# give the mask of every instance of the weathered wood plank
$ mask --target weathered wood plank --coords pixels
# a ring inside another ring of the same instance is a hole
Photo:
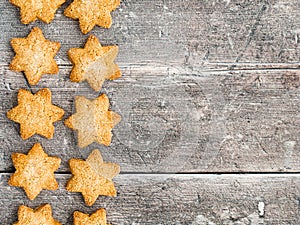
[[[120,175],[114,180],[119,193],[116,198],[100,197],[92,207],[85,206],[80,193],[68,193],[64,187],[70,175],[56,175],[60,184],[60,189],[54,192],[42,191],[35,201],[30,202],[20,188],[7,186],[8,174],[0,174],[0,202],[1,210],[0,219],[3,224],[11,224],[17,220],[17,209],[20,204],[24,204],[30,207],[36,207],[43,203],[51,203],[54,215],[62,224],[72,225],[72,213],[76,210],[80,210],[86,213],[91,213],[101,207],[105,207],[107,211],[107,216],[109,224],[184,224],[195,225],[214,224],[233,225],[244,224],[295,225],[299,223],[299,215],[300,179],[298,175],[293,176],[243,175],[223,175],[219,176],[213,175],[206,176],[200,175]],[[263,205],[259,212],[258,204]]]
[[[255,0],[247,1],[233,0],[229,1],[209,0],[159,0],[155,1],[149,0],[127,0],[122,2],[120,8],[113,12],[114,23],[111,29],[96,28],[92,33],[96,34],[104,44],[117,44],[121,47],[118,61],[124,65],[149,62],[170,65],[178,65],[201,66],[205,68],[233,68],[237,66],[247,66],[255,67],[262,63],[269,67],[274,67],[278,62],[280,67],[298,67],[299,57],[300,12],[299,11],[299,0]],[[56,59],[61,65],[69,64],[66,53],[69,48],[82,46],[88,35],[82,35],[78,27],[78,22],[63,16],[63,11],[70,1],[63,5],[58,11],[55,19],[51,24],[47,25],[40,22],[36,22],[26,26],[19,23],[19,11],[7,1],[0,1],[0,8],[1,15],[0,22],[1,35],[0,40],[1,64],[7,65],[14,55],[8,41],[13,37],[19,37],[26,36],[34,25],[42,28],[46,36],[52,40],[61,42],[62,47]]]
[[[76,145],[76,139],[71,130],[63,126],[62,122],[56,123],[55,139],[51,140],[36,136],[26,141],[22,141],[19,135],[19,126],[6,118],[5,113],[15,105],[18,88],[26,88],[26,84],[22,74],[9,71],[7,67],[0,67],[1,71],[0,98],[1,98],[0,115],[1,130],[0,135],[0,171],[12,171],[13,167],[10,158],[12,152],[27,152],[35,142],[40,141],[48,153],[62,158],[62,165],[59,171],[68,171],[67,160],[71,157],[85,158],[93,148],[99,148],[103,153],[105,160],[120,163],[123,172],[222,172],[299,171],[300,167],[299,145],[300,141],[299,128],[300,124],[299,109],[300,97],[299,99],[300,70],[270,70],[219,72],[204,73],[196,70],[171,67],[134,66],[122,68],[124,76],[117,80],[105,83],[102,92],[107,93],[111,101],[112,109],[123,116],[122,122],[113,130],[114,136],[110,147],[105,147],[94,144],[88,148],[80,150]],[[92,98],[98,96],[84,83],[79,84],[70,82],[68,77],[71,67],[62,65],[59,74],[44,76],[39,84],[32,89],[34,92],[43,87],[49,87],[53,93],[53,103],[66,110],[65,118],[73,112],[73,99],[75,95],[84,95]]]
[[[7,1],[0,1],[0,57],[0,190],[1,224],[11,224],[17,220],[17,210],[20,203],[34,208],[43,203],[52,203],[55,217],[65,224],[72,224],[72,214],[75,209],[90,213],[100,207],[106,207],[110,224],[224,224],[228,225],[249,224],[299,224],[300,175],[176,175],[177,172],[261,172],[300,171],[300,144],[299,90],[300,78],[299,63],[300,13],[298,0],[253,0],[249,1],[227,0],[156,0],[124,0],[120,8],[113,13],[114,22],[112,28],[108,30],[97,28],[92,32],[97,35],[103,44],[119,44],[120,52],[117,60],[124,74],[122,78],[106,84],[101,92],[107,93],[111,101],[112,109],[122,115],[123,121],[115,128],[112,145],[108,148],[94,144],[85,150],[77,148],[75,135],[60,122],[56,123],[56,132],[53,141],[36,136],[26,141],[20,140],[18,125],[7,119],[5,113],[16,104],[17,89],[28,88],[22,74],[9,71],[7,66],[14,54],[9,44],[10,38],[26,36],[34,25],[41,27],[48,39],[61,42],[62,47],[56,58],[60,66],[59,75],[45,76],[38,85],[30,89],[34,92],[43,87],[49,87],[53,93],[53,102],[66,110],[65,118],[73,112],[73,99],[75,95],[84,95],[92,98],[97,96],[86,83],[80,84],[71,83],[68,78],[71,67],[66,53],[69,48],[83,46],[88,35],[82,35],[78,27],[78,22],[63,16],[63,10],[69,4],[70,0],[58,11],[55,21],[48,25],[38,22],[24,26],[19,21],[19,11]],[[12,152],[27,152],[35,142],[41,142],[47,153],[63,158],[59,173],[68,173],[67,160],[73,157],[86,158],[92,148],[100,148],[105,160],[120,163],[122,174],[114,180],[119,193],[117,198],[100,198],[93,207],[85,207],[80,194],[66,192],[64,187],[71,174],[56,174],[61,188],[56,192],[43,191],[35,201],[30,202],[21,189],[8,186],[7,181],[13,168],[10,156]],[[125,175],[129,173],[171,173],[168,175]],[[258,204],[263,204],[264,208],[258,208]]]

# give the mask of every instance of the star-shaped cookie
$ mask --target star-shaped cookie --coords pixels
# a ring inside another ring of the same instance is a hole
[[[68,51],[68,55],[73,65],[74,65],[70,75],[70,80],[74,82],[80,82],[86,80],[92,88],[96,91],[100,90],[105,80],[113,80],[121,76],[121,72],[118,66],[114,62],[115,59],[118,53],[118,46],[101,46],[99,40],[94,35],[90,35],[84,47],[85,48],[72,48]]]
[[[101,156],[100,152],[98,150],[94,150],[91,154],[86,161],[79,159],[71,159],[69,162],[71,172],[74,176],[68,181],[66,189],[71,192],[81,192],[84,198],[86,204],[89,206],[93,205],[97,199],[99,195],[110,196],[116,196],[116,190],[114,185],[112,181],[112,178],[117,175],[120,171],[119,165],[112,163],[104,163]]]
[[[84,224],[91,225],[108,225],[107,222],[106,217],[106,213],[105,209],[100,209],[90,215],[77,211],[74,212],[74,225],[86,225]]]
[[[94,100],[90,100],[82,96],[75,96],[75,103],[76,113],[72,115],[67,119],[65,121],[65,125],[70,128],[76,130],[78,134],[78,144],[80,148],[84,148],[94,142],[94,141],[104,145],[109,146],[111,142],[112,134],[111,130],[116,124],[120,122],[121,118],[118,114],[113,112],[109,110],[109,101],[108,97],[104,93]]]
[[[36,224],[36,225],[40,224],[47,225],[62,225],[62,224],[55,220],[52,216],[52,209],[50,205],[49,204],[45,204],[35,209],[32,209],[23,205],[20,206],[18,212],[18,222],[17,222],[12,225],[32,225]]]
[[[10,65],[10,69],[19,72],[24,71],[26,77],[30,85],[36,85],[40,79],[43,74],[54,74],[58,73],[59,68],[54,59],[54,57],[60,48],[60,43],[56,42],[52,42],[46,39],[43,35],[42,30],[37,27],[34,27],[29,35],[25,38],[11,38],[11,45],[14,50],[16,54],[12,61]]]
[[[30,0],[10,0],[11,3],[16,6],[20,8],[21,20],[22,24],[28,24],[36,20],[37,19],[39,19],[46,23],[50,23],[54,18],[54,17],[56,10],[67,0],[34,0],[36,1]]]
[[[47,138],[52,138],[54,133],[54,128],[53,123],[56,121],[61,120],[64,114],[64,110],[56,106],[51,104],[51,91],[46,88],[39,90],[36,94],[32,94],[31,92],[24,89],[20,89],[18,93],[18,105],[9,111],[7,113],[7,117],[12,120],[20,124],[20,130],[21,136],[24,140],[29,138],[35,134],[39,134]]]
[[[12,153],[12,160],[16,170],[9,180],[9,184],[13,186],[22,187],[30,200],[34,200],[39,193],[44,189],[49,190],[55,190],[58,188],[58,184],[54,176],[54,172],[59,168],[61,162],[60,158],[48,156],[44,151],[40,143],[36,143],[28,153],[27,155],[19,153]]]
[[[92,30],[96,24],[97,25],[106,28],[110,28],[112,23],[111,11],[115,10],[120,4],[120,0],[87,0],[89,1],[81,0],[74,0],[66,9],[64,12],[64,15],[73,19],[79,19],[80,27],[81,31],[85,34]]]

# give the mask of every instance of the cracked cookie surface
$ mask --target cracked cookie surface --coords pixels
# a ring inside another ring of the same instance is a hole
[[[54,59],[54,57],[60,48],[60,43],[56,42],[52,42],[46,39],[43,34],[41,29],[35,26],[30,33],[26,38],[11,38],[11,45],[16,53],[10,65],[10,69],[14,71],[21,72],[23,71],[30,85],[36,85],[41,78],[43,74],[54,74],[58,73],[59,69],[57,64]]]
[[[56,10],[67,0],[34,0],[36,1],[30,0],[10,0],[10,3],[20,8],[20,10],[21,22],[24,24],[28,24],[38,19],[46,23],[50,23],[54,18]]]
[[[74,225],[81,225],[85,224],[92,225],[108,225],[107,223],[106,216],[106,212],[104,208],[97,210],[97,211],[90,215],[83,213],[79,211],[75,211],[74,214]]]
[[[88,99],[82,96],[75,96],[75,103],[76,113],[72,115],[64,122],[66,126],[77,131],[78,141],[78,147],[82,148],[86,147],[94,142],[108,146],[110,145],[112,137],[112,132],[113,127],[121,121],[120,115],[110,110],[109,109],[109,101],[108,97],[104,93],[97,98],[93,100]]]
[[[13,186],[22,187],[30,200],[34,200],[37,196],[43,189],[50,190],[54,190],[58,189],[58,184],[54,176],[54,172],[59,168],[61,160],[57,157],[51,157],[46,154],[43,149],[40,143],[36,143],[30,150],[27,155],[19,153],[12,153],[12,159],[13,163],[16,170],[9,180],[9,184]]]
[[[72,48],[68,51],[68,55],[73,65],[73,68],[70,75],[70,80],[74,82],[81,82],[86,80],[92,88],[96,91],[100,91],[101,88],[105,80],[113,80],[121,76],[121,72],[118,66],[113,62],[117,56],[118,52],[118,46],[101,46],[100,42],[94,35],[90,35],[84,47],[85,48]]]
[[[78,19],[79,21],[81,31],[85,34],[92,30],[96,24],[97,25],[106,28],[110,28],[112,24],[112,18],[110,13],[117,8],[120,4],[120,0],[88,0],[90,1],[82,0],[74,0],[66,9],[64,12],[64,15],[73,19]]]
[[[20,89],[18,93],[18,105],[9,111],[7,113],[7,117],[11,120],[20,124],[20,133],[23,140],[27,139],[36,134],[42,135],[47,138],[52,138],[54,134],[54,127],[53,123],[59,120],[61,120],[64,114],[64,110],[56,106],[51,103],[51,92],[48,88],[44,88],[33,94],[29,91],[24,89]]]
[[[77,159],[72,158],[69,162],[70,169],[72,174],[73,174],[72,178],[68,181],[66,189],[71,192],[79,192],[83,195],[85,203],[89,206],[93,205],[97,199],[100,195],[107,196],[116,196],[116,191],[112,178],[118,174],[120,170],[119,165],[112,163],[103,163],[103,162],[100,152],[98,150],[94,150],[90,155],[87,160]],[[97,162],[102,161],[99,165],[99,167],[95,166],[93,162]],[[111,173],[106,171],[111,170]]]
[[[50,205],[49,204],[45,204],[35,209],[32,209],[23,205],[20,206],[18,210],[18,222],[17,222],[12,225],[31,225],[35,224],[52,225],[62,225],[62,224],[55,220],[52,216],[52,209]]]

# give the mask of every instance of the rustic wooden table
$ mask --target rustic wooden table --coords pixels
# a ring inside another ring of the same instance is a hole
[[[19,23],[19,10],[6,0],[0,2],[0,57],[0,94],[1,98],[0,131],[0,218],[1,224],[11,224],[17,220],[18,205],[24,204],[30,207],[36,207],[43,203],[51,203],[55,217],[63,224],[72,224],[72,214],[75,209],[89,214],[101,207],[106,208],[109,224],[255,224],[300,224],[300,151],[299,118],[300,74],[299,66],[300,48],[300,0],[123,0],[119,9],[112,13],[114,22],[111,29],[96,28],[91,32],[97,36],[103,45],[118,44],[120,49],[117,61],[124,73],[120,79],[106,83],[101,91],[109,96],[112,110],[122,115],[122,122],[113,130],[114,136],[110,148],[94,144],[84,149],[77,148],[75,134],[60,121],[55,124],[56,129],[54,138],[50,141],[37,135],[24,142],[19,135],[19,126],[6,118],[5,113],[15,105],[18,89],[27,88],[34,92],[43,87],[49,87],[53,93],[53,103],[65,109],[65,119],[74,112],[73,101],[75,95],[83,95],[93,98],[99,94],[92,91],[86,83],[72,83],[69,79],[71,65],[66,53],[70,47],[82,47],[88,35],[82,35],[77,22],[62,15],[70,0],[58,10],[54,21],[48,25],[38,22],[26,25]],[[101,149],[104,160],[120,164],[122,173],[114,180],[118,191],[117,198],[100,197],[94,206],[86,207],[80,193],[68,193],[65,189],[66,181],[71,177],[67,163],[71,157],[86,158],[93,148]],[[40,27],[48,39],[60,42],[62,47],[56,58],[60,68],[59,75],[44,75],[38,85],[29,88],[22,73],[10,71],[8,66],[14,54],[8,40],[14,37],[25,37],[34,26]],[[61,187],[56,191],[44,191],[33,201],[28,200],[22,189],[8,186],[7,180],[14,171],[11,159],[12,152],[27,152],[35,142],[41,142],[46,152],[62,159],[62,164],[56,175]]]

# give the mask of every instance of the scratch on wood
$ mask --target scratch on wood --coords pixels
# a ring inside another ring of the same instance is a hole
[[[195,219],[192,223],[192,225],[217,225],[211,221],[204,216],[202,215],[197,215]]]
[[[199,205],[201,205],[201,198],[199,193],[197,193],[197,200]]]
[[[262,217],[264,216],[265,210],[265,206],[264,202],[259,202],[258,205],[259,216]]]
[[[252,40],[255,33],[257,29],[257,27],[264,12],[267,8],[267,4],[268,3],[264,2],[259,9],[255,22],[250,30],[244,46],[244,47],[241,51],[236,58],[234,62],[237,63],[238,63],[243,56],[245,51],[248,47]],[[229,68],[232,69],[235,67],[235,64],[234,64]]]
[[[231,50],[234,50],[234,46],[231,36],[230,38],[230,33],[227,33],[227,36],[228,42],[230,46]]]
[[[296,143],[296,141],[295,141],[289,140],[291,141],[285,141],[283,144],[284,149],[286,150],[285,155],[285,168],[288,169],[292,169],[290,168],[291,160],[293,158],[293,154],[295,149]]]
[[[261,143],[257,136],[256,135],[254,136],[258,144],[261,148],[261,149],[265,154],[269,155],[268,151],[266,149]]]
[[[288,72],[282,76],[282,82],[281,82],[283,86],[287,89],[298,88],[300,85],[300,75],[294,72],[292,73]]]
[[[10,86],[12,84],[10,83],[5,83],[4,81],[3,85],[4,84],[7,90],[12,91],[13,91]]]
[[[136,153],[145,165],[147,165],[147,163],[145,161],[144,157],[137,151]]]

